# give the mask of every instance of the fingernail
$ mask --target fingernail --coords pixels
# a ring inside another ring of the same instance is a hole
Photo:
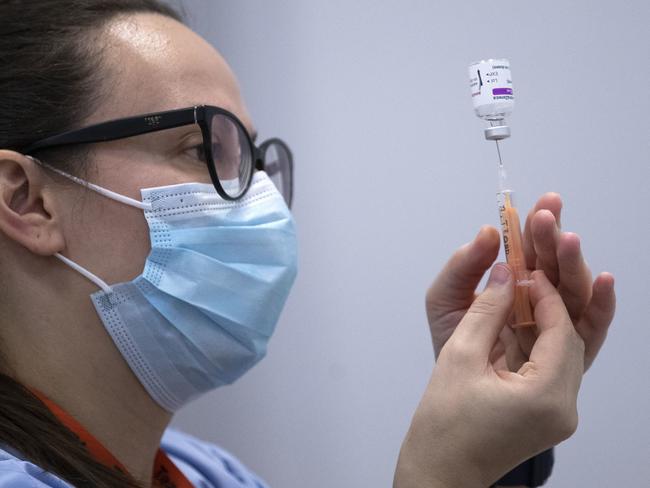
[[[568,239],[572,239],[576,241],[578,250],[580,250],[581,246],[581,240],[579,235],[575,233],[571,232],[564,232],[563,234],[567,236]]]
[[[487,285],[489,287],[495,285],[499,286],[508,283],[511,277],[511,273],[508,267],[502,264],[496,264],[492,269]]]

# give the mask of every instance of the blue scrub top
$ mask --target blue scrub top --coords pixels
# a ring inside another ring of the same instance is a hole
[[[249,470],[233,456],[218,446],[169,427],[162,436],[161,447],[177,467],[195,487],[208,488],[268,488],[267,484]],[[74,488],[73,486],[54,475],[31,463],[22,459],[19,453],[7,446],[0,446],[0,488]]]

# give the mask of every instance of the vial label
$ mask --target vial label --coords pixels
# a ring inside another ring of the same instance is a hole
[[[470,80],[470,87],[474,109],[479,117],[486,118],[494,117],[498,118],[510,113],[514,106],[514,94],[509,61],[505,59],[490,59],[471,64],[468,71]]]

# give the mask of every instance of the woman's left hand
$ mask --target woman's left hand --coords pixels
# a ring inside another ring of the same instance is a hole
[[[560,231],[562,201],[556,193],[547,193],[540,198],[527,217],[523,236],[527,265],[530,270],[541,269],[556,287],[565,304],[575,328],[585,343],[585,371],[591,366],[604,341],[615,311],[614,279],[610,273],[601,273],[592,284],[592,274],[582,255],[579,235]],[[485,272],[497,258],[500,242],[499,232],[493,227],[483,227],[473,241],[460,248],[452,257],[426,293],[426,306],[436,357],[475,298],[475,290]],[[536,328],[514,329],[505,326],[491,356],[500,368],[515,371],[527,360],[537,334]]]

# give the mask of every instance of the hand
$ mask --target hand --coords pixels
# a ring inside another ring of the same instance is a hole
[[[585,372],[589,369],[605,340],[609,326],[614,316],[615,307],[614,278],[610,273],[601,273],[592,284],[592,274],[582,254],[579,236],[574,233],[561,231],[561,218],[562,202],[558,193],[545,193],[529,213],[524,228],[524,248],[527,266],[530,270],[541,269],[556,287],[566,306],[575,328],[585,342],[586,349],[585,360]],[[527,357],[533,340],[534,329],[516,329],[516,333],[522,356]]]
[[[557,194],[549,193],[541,197],[527,218],[524,234],[524,245],[528,267],[532,270],[536,268],[544,270],[563,298],[576,329],[586,343],[585,371],[590,367],[603,343],[615,310],[614,279],[609,273],[602,273],[592,284],[590,271],[581,254],[579,237],[574,233],[560,232],[559,225],[562,203]],[[497,257],[500,240],[497,229],[486,226],[481,229],[474,241],[460,248],[452,257],[427,292],[426,307],[436,358],[443,345],[475,298],[475,289],[485,272]],[[527,359],[536,335],[536,329],[516,329],[504,328],[492,354],[499,367],[516,371]]]
[[[499,264],[493,268],[486,290],[476,299],[439,352],[436,366],[401,449],[394,481],[394,488],[422,487],[466,487],[488,486],[519,463],[569,437],[577,427],[577,396],[584,368],[585,345],[572,323],[566,308],[558,292],[541,271],[533,272],[530,294],[539,331],[530,353],[530,357],[516,373],[502,369],[491,360],[492,353],[510,312],[514,297],[514,279],[507,265]],[[477,266],[482,263],[470,258],[480,256],[486,261],[494,250],[495,231],[488,229],[480,233],[478,239],[461,253],[459,261]],[[470,252],[474,245],[491,253]],[[472,276],[478,282],[480,273]]]

